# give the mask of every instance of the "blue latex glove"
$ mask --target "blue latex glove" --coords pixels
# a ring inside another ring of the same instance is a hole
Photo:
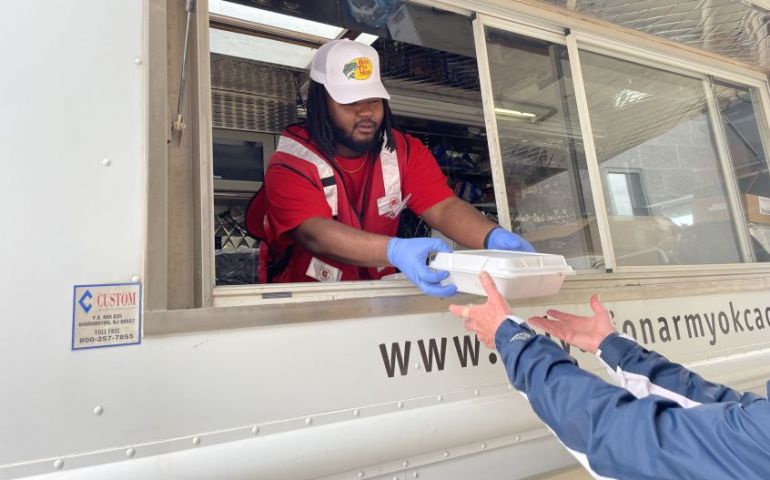
[[[403,273],[419,288],[428,295],[442,297],[448,297],[457,294],[457,287],[453,284],[442,286],[440,282],[448,277],[449,273],[445,271],[440,271],[429,268],[426,263],[428,255],[432,252],[452,252],[452,250],[443,240],[431,238],[416,238],[404,239],[395,237],[390,239],[387,245],[387,256],[390,263],[398,268]]]
[[[529,252],[535,252],[535,250],[531,244],[521,237],[501,227],[497,227],[490,231],[485,239],[484,244],[485,249],[500,250],[509,250]]]

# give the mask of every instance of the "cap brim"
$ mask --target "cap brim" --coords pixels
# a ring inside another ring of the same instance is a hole
[[[345,87],[339,86],[332,87],[326,86],[326,90],[334,101],[340,104],[349,104],[366,99],[375,98],[381,98],[387,100],[391,98],[382,84],[378,82],[365,85],[354,86],[350,85]]]

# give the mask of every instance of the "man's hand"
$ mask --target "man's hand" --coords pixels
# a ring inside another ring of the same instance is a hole
[[[427,257],[432,252],[452,252],[452,250],[443,240],[431,238],[417,238],[403,239],[394,237],[389,240],[387,246],[387,257],[391,264],[398,268],[403,273],[417,286],[425,293],[432,296],[447,297],[455,295],[457,291],[456,285],[448,285],[442,286],[440,282],[448,277],[449,273],[432,269],[427,266]]]
[[[497,329],[511,311],[509,306],[498,290],[491,276],[486,272],[480,272],[480,282],[488,297],[487,302],[482,305],[450,305],[449,309],[451,313],[465,320],[465,328],[470,331],[475,332],[480,341],[490,348],[495,350],[495,338]]]
[[[529,252],[535,252],[534,247],[521,237],[501,227],[494,227],[488,234],[484,245],[485,249],[502,250],[509,250]]]
[[[552,318],[532,317],[527,321],[530,325],[541,328],[546,332],[558,338],[587,352],[594,353],[598,350],[600,344],[606,337],[616,331],[610,316],[608,312],[600,302],[597,295],[593,295],[590,300],[591,307],[595,314],[592,318],[574,315],[556,310],[547,310],[547,316]]]

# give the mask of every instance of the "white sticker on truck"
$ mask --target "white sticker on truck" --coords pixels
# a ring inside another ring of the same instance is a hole
[[[74,285],[73,305],[72,350],[137,344],[141,344],[141,284],[137,283],[118,284]]]

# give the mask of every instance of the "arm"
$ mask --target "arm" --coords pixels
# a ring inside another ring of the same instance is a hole
[[[471,205],[453,195],[423,212],[422,216],[431,227],[435,228],[453,240],[469,248],[481,249],[516,250],[534,252],[534,248],[522,238],[504,229],[488,219]]]
[[[373,266],[392,265],[396,267],[427,295],[445,297],[454,295],[457,291],[455,285],[440,285],[448,276],[448,272],[433,270],[427,266],[427,257],[432,252],[439,251],[450,252],[450,247],[440,239],[428,238],[403,239],[365,232],[339,223],[333,220],[318,218],[313,218],[304,222],[292,233],[296,242],[315,254],[359,266]]]
[[[608,384],[599,378],[578,368],[574,360],[552,341],[535,333],[526,326],[505,321],[496,332],[496,343],[512,384],[526,396],[537,414],[554,432],[563,444],[579,455],[584,454],[592,470],[601,475],[614,478],[655,479],[703,478],[716,479],[750,479],[769,478],[770,466],[765,460],[770,452],[770,406],[767,401],[755,402],[746,408],[733,401],[686,409],[671,401],[654,395],[638,399],[625,390]]]
[[[685,407],[691,407],[703,403],[713,403],[727,401],[735,401],[747,405],[762,398],[752,393],[741,393],[722,385],[709,382],[698,375],[654,352],[648,351],[629,338],[620,336],[616,333],[609,313],[594,294],[589,302],[595,314],[593,317],[578,316],[556,310],[547,310],[548,318],[534,317],[529,319],[529,323],[544,330],[552,335],[591,353],[595,353],[601,362],[606,366],[611,377],[619,384],[637,397],[642,397],[654,394],[673,400]]]
[[[306,220],[292,232],[292,236],[295,241],[314,254],[352,265],[369,267],[386,266],[390,265],[387,256],[387,244],[391,237],[367,232],[344,225],[334,220],[316,217]]]
[[[435,228],[451,239],[469,248],[478,249],[485,248],[484,240],[489,232],[499,226],[488,219],[471,205],[455,196],[452,196],[440,202],[423,212],[421,216],[431,227]]]
[[[601,344],[597,356],[607,368],[613,378],[622,386],[638,397],[655,394],[675,401],[685,408],[703,404],[725,402],[737,402],[746,406],[756,401],[765,399],[751,392],[742,393],[723,385],[710,382],[679,364],[670,361],[661,355],[647,350],[631,339],[614,334],[605,339]]]
[[[577,367],[576,362],[553,342],[530,329],[526,324],[504,319],[510,312],[510,308],[495,287],[491,277],[484,273],[481,282],[489,296],[485,305],[466,306],[452,305],[449,310],[465,319],[466,328],[477,333],[480,341],[499,350],[512,384],[526,396],[537,414],[582,463],[600,475],[616,478],[659,479],[700,478],[719,479],[746,478],[768,478],[770,467],[764,460],[769,453],[770,435],[770,407],[767,401],[757,401],[746,407],[734,402],[726,402],[686,409],[671,401],[654,395],[638,399],[625,390],[608,384],[600,378]]]
[[[408,207],[424,219],[429,225],[463,246],[475,249],[492,249],[534,251],[531,245],[517,235],[507,231],[488,219],[471,205],[457,197],[447,185],[446,179],[433,156],[420,141],[407,135],[408,163],[404,177],[403,191],[410,197]]]

